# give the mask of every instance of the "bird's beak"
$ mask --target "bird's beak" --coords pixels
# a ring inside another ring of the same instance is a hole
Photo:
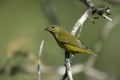
[[[46,30],[47,31],[48,31],[48,27],[44,29]]]

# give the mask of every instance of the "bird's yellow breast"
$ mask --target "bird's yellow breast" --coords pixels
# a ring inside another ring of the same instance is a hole
[[[56,34],[54,36],[57,43],[61,48],[65,48],[64,47],[63,43],[59,40],[59,36],[60,35]]]

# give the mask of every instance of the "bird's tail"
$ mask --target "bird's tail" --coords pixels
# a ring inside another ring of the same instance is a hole
[[[97,54],[93,51],[90,49],[89,49],[85,51],[87,52],[85,53],[91,54],[95,56],[97,56]]]

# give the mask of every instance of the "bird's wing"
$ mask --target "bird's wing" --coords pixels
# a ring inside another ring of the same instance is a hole
[[[67,37],[65,36],[60,36],[59,38],[61,43],[66,44],[72,45],[72,46],[81,48],[86,49],[88,49],[88,47],[82,42],[76,38],[77,37],[67,35]]]

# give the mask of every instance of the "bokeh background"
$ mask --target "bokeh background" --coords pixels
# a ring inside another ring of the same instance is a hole
[[[84,13],[87,8],[83,3],[78,0],[0,0],[0,80],[37,80],[37,63],[39,48],[40,42],[45,39],[45,43],[41,57],[42,68],[41,77],[42,80],[59,80],[61,77],[60,73],[59,75],[56,70],[60,67],[64,65],[64,50],[60,48],[59,47],[55,41],[52,35],[45,31],[44,28],[48,26],[46,25],[52,24],[56,24],[69,31],[71,31],[71,30],[75,23],[79,18]],[[120,23],[119,24],[115,25],[116,27],[112,29],[110,33],[103,43],[103,45],[102,49],[98,55],[98,59],[96,60],[95,67],[96,68],[107,73],[116,77],[116,80],[120,80],[120,26],[119,28]],[[97,42],[101,31],[108,21],[102,18],[96,19],[94,25],[91,21],[91,16],[84,24],[84,26],[80,38],[86,45],[92,49],[93,49],[96,43]],[[113,13],[109,16],[112,18],[117,17],[115,16],[120,17],[119,12],[120,14],[120,5],[119,1],[116,3],[117,0],[114,0],[109,3],[107,0],[93,0],[93,2],[97,5],[107,6],[110,5],[112,9],[111,8],[111,13]],[[88,60],[89,56],[85,55],[76,55],[72,60],[72,65],[82,63]],[[82,73],[76,75],[72,75],[75,80],[87,80],[86,76]],[[119,22],[120,18],[118,18]]]

